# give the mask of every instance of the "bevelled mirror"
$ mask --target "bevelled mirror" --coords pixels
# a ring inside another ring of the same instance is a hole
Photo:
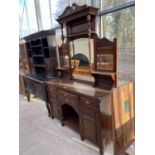
[[[98,38],[98,36],[95,36],[94,39],[94,69],[95,71],[106,72],[116,72],[117,68],[117,46],[116,39],[113,40],[115,41],[111,41],[106,38]]]
[[[78,69],[83,69],[87,70],[88,69],[89,71],[90,67],[90,63],[91,64],[93,59],[91,59],[90,61],[89,50],[88,41],[90,40],[87,38],[82,38],[74,40],[74,42],[71,42],[70,47],[71,45],[71,62],[72,66],[76,67]],[[93,49],[92,47],[92,50],[90,51],[93,51]],[[93,52],[92,53],[91,55],[93,55]]]
[[[85,80],[83,81],[88,81],[92,82],[93,79],[90,73],[91,65],[94,62],[91,62],[95,59],[92,57],[90,61],[89,44],[89,38],[79,38],[81,39],[77,39],[71,42],[70,41],[71,53],[71,66],[75,68],[73,73],[73,77],[76,79]],[[92,51],[91,55],[93,56],[94,55],[93,52],[93,48],[92,46],[91,53]],[[91,38],[91,42],[93,42],[92,40]]]
[[[98,70],[113,71],[114,69],[114,55],[112,54],[97,54],[97,70]]]

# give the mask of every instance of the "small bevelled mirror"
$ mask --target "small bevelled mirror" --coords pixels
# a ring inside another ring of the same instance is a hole
[[[69,56],[67,55],[63,55],[65,56],[60,56],[60,66],[63,67],[69,67]]]
[[[114,69],[114,55],[112,54],[97,54],[97,70],[98,70],[113,71]]]

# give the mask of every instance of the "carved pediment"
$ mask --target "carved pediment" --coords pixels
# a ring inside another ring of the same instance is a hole
[[[80,6],[75,3],[73,3],[72,6],[70,6],[66,7],[66,8],[62,14],[60,15],[58,19],[65,17],[75,12],[82,10],[82,9],[87,7],[87,5],[84,5]]]
[[[113,43],[113,41],[111,41],[105,37],[101,38],[99,38],[97,34],[94,34],[94,35],[93,39],[94,37],[94,42],[101,43],[104,45],[112,45]]]

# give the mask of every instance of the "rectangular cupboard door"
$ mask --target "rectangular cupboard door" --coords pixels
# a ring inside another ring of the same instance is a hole
[[[82,123],[83,121],[82,125],[83,133],[85,138],[89,139],[91,141],[96,144],[97,142],[96,128],[96,124],[94,120],[90,119],[89,118],[89,117],[83,115],[82,118]]]

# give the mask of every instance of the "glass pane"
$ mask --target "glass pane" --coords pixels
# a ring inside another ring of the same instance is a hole
[[[21,26],[20,35],[21,38],[27,35],[29,35],[29,30],[27,21],[26,12],[24,8],[23,17],[20,22]]]
[[[69,67],[69,56],[67,55],[63,56],[60,56],[60,66],[63,67]]]
[[[39,0],[40,2],[41,16],[42,21],[42,25],[44,30],[52,28],[51,27],[50,12],[49,4],[49,0]],[[52,0],[50,1],[53,2]]]
[[[104,70],[113,71],[114,69],[114,55],[112,54],[98,54],[97,57],[97,70]]]
[[[77,66],[81,68],[88,68],[90,67],[90,63],[92,63],[93,58],[94,60],[93,47],[93,41],[92,39],[90,40],[91,44],[91,59],[90,61],[89,50],[89,43],[88,45],[89,39],[87,38],[81,38],[73,41],[75,42],[73,44],[72,41],[70,45],[71,53],[70,51],[72,59],[75,60],[80,60],[78,61],[80,62],[76,61],[75,65],[77,68]],[[74,47],[74,51],[73,53],[73,49]],[[74,62],[73,60],[72,62]],[[74,54],[76,55],[73,55]]]
[[[57,21],[55,20],[57,20],[59,15],[61,15],[61,14],[64,10],[66,7],[67,6],[69,6],[69,0],[51,0],[52,5],[51,3],[52,6],[51,9],[52,7],[52,27],[55,27],[59,25]]]
[[[115,38],[117,38],[118,46],[118,66],[119,78],[121,79],[130,80],[134,80],[135,64],[135,7],[131,7],[131,8],[126,9],[109,14],[101,17],[103,22],[103,36],[111,40],[112,40]]]
[[[111,40],[113,40],[113,38],[117,38],[119,48],[120,47],[126,47],[126,50],[121,48],[121,53],[123,49],[124,53],[125,52],[129,51],[134,52],[135,36],[135,12],[134,7],[126,9],[119,11],[118,11],[114,13],[109,14],[105,16],[102,16],[103,24],[103,36]]]
[[[24,4],[24,0],[19,0],[19,14],[21,18],[22,16],[22,15]]]
[[[108,9],[113,7],[118,6],[122,4],[124,4],[131,1],[135,1],[133,0],[101,0],[102,2],[102,10]]]
[[[89,6],[91,5],[91,0],[71,0],[72,4],[75,3],[79,5],[85,5],[85,4]]]
[[[30,33],[33,33],[38,31],[37,21],[36,16],[35,7],[34,0],[28,0],[26,1],[27,11],[28,19],[30,31]]]

